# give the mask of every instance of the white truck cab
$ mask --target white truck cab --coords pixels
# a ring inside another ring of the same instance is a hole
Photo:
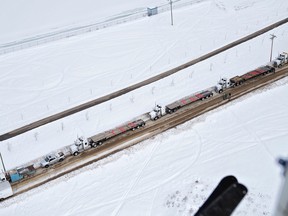
[[[75,140],[73,145],[70,145],[70,151],[72,155],[76,156],[81,152],[86,150],[87,149],[91,148],[90,144],[89,143],[86,138],[82,137],[80,137]]]
[[[229,83],[227,79],[228,78],[221,78],[220,80],[215,87],[215,91],[218,93],[222,93],[225,89],[229,87]]]
[[[284,52],[280,54],[273,62],[273,66],[276,67],[280,68],[281,67],[288,63],[288,53]]]
[[[156,105],[153,111],[152,110],[149,114],[151,120],[156,120],[160,118],[166,114],[166,112],[165,107],[159,106],[161,105]]]

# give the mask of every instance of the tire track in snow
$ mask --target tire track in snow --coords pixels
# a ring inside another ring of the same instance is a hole
[[[197,152],[194,160],[192,160],[192,162],[188,164],[185,168],[180,170],[174,174],[170,177],[163,181],[150,188],[140,192],[132,196],[126,197],[126,199],[130,199],[154,190],[159,190],[159,188],[170,182],[176,178],[180,175],[184,173],[194,165],[198,160],[201,154],[203,145],[203,141],[201,136],[198,132],[198,131],[193,128],[191,128],[195,133],[198,137],[199,141],[198,151]]]
[[[247,127],[245,123],[243,123],[241,119],[231,110],[230,111],[230,112],[237,120],[242,127],[247,133],[248,134],[249,134],[258,142],[257,144],[258,146],[260,142],[263,145],[259,145],[268,153],[268,155],[273,161],[274,159],[274,158],[272,154],[269,150],[266,145],[256,133],[256,131],[254,130],[251,131],[255,131],[253,134]]]
[[[147,216],[152,216],[152,214],[154,203],[156,199],[157,195],[159,191],[159,188],[157,188],[154,193],[153,198],[151,204],[151,206],[149,210],[149,213],[147,213]]]
[[[159,188],[165,185],[173,180],[177,177],[185,172],[193,166],[198,160],[200,156],[202,151],[203,141],[201,135],[195,129],[188,127],[188,128],[193,130],[199,139],[198,151],[197,152],[194,160],[185,167],[174,174],[167,178],[163,181],[159,183],[154,185],[154,186],[147,189],[139,192],[140,193],[134,194],[129,196],[129,194],[139,181],[140,180],[144,170],[148,165],[152,158],[153,154],[156,150],[156,148],[163,142],[159,142],[152,150],[150,156],[145,162],[144,166],[137,172],[137,176],[136,177],[126,192],[121,198],[117,198],[108,202],[98,204],[97,206],[93,206],[93,208],[99,208],[105,206],[110,205],[116,202],[121,202],[118,206],[114,211],[112,215],[117,216],[119,213],[124,203],[128,200],[139,196],[151,191],[155,190],[159,190]]]
[[[125,202],[129,194],[137,184],[141,178],[145,169],[148,165],[152,158],[155,152],[158,147],[162,142],[158,142],[157,144],[153,146],[151,152],[145,161],[144,164],[141,169],[137,172],[136,176],[130,185],[130,186],[123,195],[120,200],[120,203],[112,213],[111,215],[113,216],[117,216]]]

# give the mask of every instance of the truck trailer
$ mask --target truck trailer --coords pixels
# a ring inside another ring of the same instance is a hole
[[[209,90],[206,90],[199,93],[192,95],[188,96],[170,104],[166,106],[166,112],[171,114],[172,113],[176,111],[182,107],[200,100],[203,100],[209,97],[213,96],[213,92]]]
[[[258,68],[254,70],[244,74],[240,76],[236,76],[231,78],[229,81],[229,85],[232,87],[240,85],[249,80],[257,77],[261,75],[264,75],[273,72],[275,72],[275,68],[272,67],[267,65],[268,66],[263,66]]]

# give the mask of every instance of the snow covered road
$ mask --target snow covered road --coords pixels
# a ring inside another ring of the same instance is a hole
[[[167,23],[168,13],[164,13],[125,25],[120,25],[89,34],[56,42],[52,44],[29,49],[0,57],[0,70],[4,72],[0,76],[0,96],[1,100],[0,109],[0,131],[4,132],[24,125],[107,94],[138,82],[172,68],[200,56],[263,27],[287,17],[287,8],[273,2],[258,1],[251,5],[249,2],[235,3],[230,3],[218,1],[205,1],[189,7],[175,10],[175,24],[173,28]],[[269,34],[261,38],[263,50],[268,49],[270,44]],[[266,62],[265,58],[258,57],[250,68]],[[277,39],[280,42],[288,33],[281,29]],[[279,44],[275,43],[275,54],[284,50]],[[208,82],[201,79],[196,80],[194,75],[195,82],[200,82],[207,86]],[[205,77],[209,71],[203,72],[197,71]],[[259,22],[259,17],[265,17],[261,22]],[[234,71],[228,75],[235,75]],[[209,31],[204,32],[207,26]],[[271,13],[272,8],[276,13]]]
[[[110,100],[120,96],[128,93],[134,90],[150,84],[155,82],[161,79],[163,79],[191,66],[200,62],[208,59],[218,54],[234,47],[240,44],[250,40],[256,37],[274,29],[288,22],[288,18],[280,21],[256,32],[247,36],[217,49],[211,52],[201,56],[193,60],[162,73],[150,78],[134,84],[118,91],[109,94],[77,106],[45,118],[31,123],[28,125],[15,129],[4,134],[0,134],[0,141],[2,141],[13,137],[46,124],[60,119],[76,113]]]
[[[277,96],[288,90],[287,79],[280,81],[257,93],[252,93],[242,99],[220,108],[122,152],[56,180],[29,192],[1,203],[0,213],[5,215],[11,212],[16,215],[35,215],[44,214],[75,215],[146,215],[192,215],[224,175],[234,175],[249,188],[249,193],[236,211],[234,215],[271,215],[280,183],[280,169],[275,161],[278,156],[284,156],[288,149],[285,143],[288,138],[287,128],[288,116],[285,110],[288,104],[287,96],[279,100]],[[279,108],[274,112],[274,106]]]
[[[229,105],[216,110],[129,149],[49,183],[29,192],[0,203],[0,215],[62,215],[96,215],[185,216],[192,215],[223,176],[233,174],[249,188],[249,194],[234,215],[272,215],[278,189],[280,185],[280,169],[275,161],[278,156],[287,156],[288,125],[287,104],[287,79],[275,83],[265,91],[259,91]],[[174,10],[175,26],[170,26],[170,13],[165,13],[144,19],[46,45],[0,56],[0,131],[4,132],[52,114],[117,90],[174,67],[246,35],[256,30],[287,17],[288,11],[288,4],[286,0],[209,0],[190,7]],[[79,136],[90,136],[114,127],[152,109],[155,103],[167,104],[192,93],[214,85],[222,77],[230,77],[244,73],[266,63],[270,59],[271,33],[277,36],[274,42],[273,59],[281,52],[288,50],[288,35],[287,24],[276,29],[169,77],[90,109],[23,134],[0,143],[0,150],[8,169],[18,166],[71,143]],[[71,10],[66,8],[67,2],[57,3],[53,0],[48,2],[47,13],[36,13],[27,1],[16,10],[0,13],[4,27],[1,41],[14,37],[18,39],[40,32],[47,32],[47,26],[58,28],[68,26],[67,20],[77,14],[75,4],[76,0],[72,0]],[[100,13],[96,13],[90,0],[85,0],[85,6],[75,22],[91,20],[90,14],[101,17],[110,7],[111,14],[120,13],[139,4],[146,6],[148,2],[143,0],[133,1],[122,0],[118,7],[107,0],[99,3]],[[13,22],[19,22],[12,17],[19,17],[24,23],[22,28],[14,28]],[[56,6],[60,9],[54,16],[49,16]],[[37,28],[28,28],[31,19]],[[50,25],[41,25],[45,19],[49,19]],[[61,10],[63,16],[62,23],[57,22],[61,17]],[[7,5],[14,1],[9,1],[2,5]]]

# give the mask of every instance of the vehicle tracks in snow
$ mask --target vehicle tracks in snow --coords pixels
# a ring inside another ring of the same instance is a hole
[[[152,149],[147,158],[144,162],[143,166],[139,169],[131,183],[129,187],[123,195],[120,200],[120,202],[114,210],[111,215],[112,216],[117,216],[125,202],[129,195],[133,189],[137,184],[141,178],[145,169],[148,165],[158,147],[161,142],[160,143],[156,143],[153,147],[152,145]]]

